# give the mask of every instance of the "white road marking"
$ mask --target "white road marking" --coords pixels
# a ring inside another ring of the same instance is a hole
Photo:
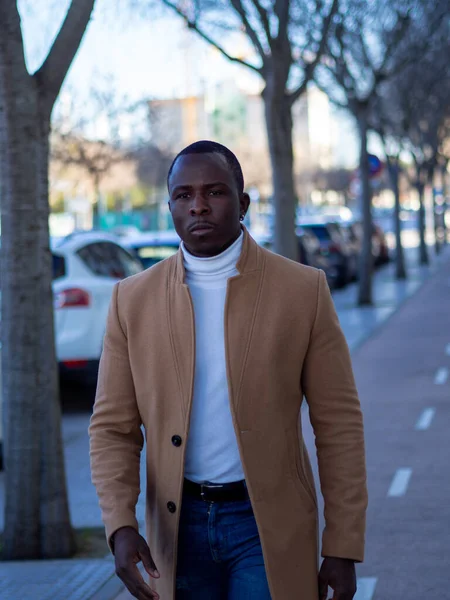
[[[435,385],[444,385],[447,381],[449,375],[449,371],[447,367],[442,367],[437,370],[434,380]]]
[[[423,411],[416,424],[415,429],[418,430],[424,430],[428,429],[434,417],[436,410],[435,408],[428,408]]]
[[[354,600],[372,600],[377,582],[377,578],[373,577],[367,577],[365,578],[359,578],[357,581],[357,592],[355,596],[354,595]]]
[[[401,496],[405,494],[412,474],[412,468],[402,468],[397,470],[394,477],[388,492],[388,497],[397,497]]]
[[[450,356],[450,343],[448,344],[447,345],[445,351],[446,355],[449,356]]]

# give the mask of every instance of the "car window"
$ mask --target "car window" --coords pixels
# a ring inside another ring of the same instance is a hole
[[[125,250],[119,246],[116,246],[116,250],[118,254],[119,259],[123,265],[126,275],[126,277],[134,275],[142,271],[142,264],[132,256]]]
[[[319,240],[323,241],[327,241],[331,238],[330,233],[327,228],[326,225],[309,225],[304,227],[305,230],[309,230],[311,231],[316,235]]]
[[[161,261],[175,254],[180,246],[167,244],[168,245],[147,245],[134,248],[135,253],[141,262],[144,268],[148,268]]]
[[[171,256],[175,254],[178,250],[178,246],[170,245],[156,245],[154,246],[150,245],[136,248],[136,252],[139,258],[146,259],[151,259],[162,260]]]
[[[121,247],[111,242],[97,242],[88,245],[77,251],[77,254],[89,269],[93,273],[98,276],[117,279],[121,279],[137,273],[142,270],[140,264]]]
[[[66,262],[63,256],[56,254],[52,254],[52,272],[53,280],[55,280],[65,276],[66,274]]]

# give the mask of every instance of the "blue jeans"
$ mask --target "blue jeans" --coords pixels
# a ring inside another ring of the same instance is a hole
[[[184,494],[181,512],[178,546],[176,589],[176,600],[271,600],[267,581],[259,535],[250,501],[208,503]]]

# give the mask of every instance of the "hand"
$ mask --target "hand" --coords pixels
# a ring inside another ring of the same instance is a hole
[[[355,564],[353,560],[338,558],[326,557],[322,564],[319,575],[319,600],[328,600],[328,586],[334,590],[334,594],[331,600],[352,600],[357,592]]]
[[[127,526],[116,531],[113,539],[114,543],[115,565],[117,575],[122,581],[130,593],[139,600],[159,600],[159,595],[150,588],[144,580],[137,566],[138,562],[142,562],[147,573],[154,578],[159,578],[160,576],[153,561],[150,550],[145,540],[134,528]]]

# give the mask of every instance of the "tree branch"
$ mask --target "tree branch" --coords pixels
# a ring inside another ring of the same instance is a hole
[[[406,33],[411,22],[410,18],[407,16],[403,16],[397,13],[398,19],[395,27],[395,31],[392,32],[392,37],[390,41],[386,46],[383,60],[379,68],[376,70],[374,72],[376,78],[380,76],[384,77],[384,73],[389,60],[391,59],[393,52],[398,46],[400,42]]]
[[[78,50],[91,16],[95,0],[72,0],[65,19],[43,64],[34,75],[44,97],[45,108],[50,113],[69,69]]]
[[[313,79],[316,68],[321,60],[327,46],[328,36],[333,20],[338,8],[339,0],[334,0],[328,15],[324,18],[320,43],[315,58],[305,66],[303,80],[300,86],[290,94],[290,101],[291,105],[306,92],[306,89],[309,83]]]
[[[279,24],[278,31],[278,39],[284,38],[288,39],[288,30],[290,11],[290,0],[275,0],[274,9],[278,19]]]
[[[376,72],[376,70],[370,57],[368,48],[364,36],[360,36],[361,50],[362,50],[363,60],[365,61],[365,65],[374,75]]]
[[[416,45],[410,47],[408,52],[403,56],[402,60],[397,61],[389,71],[386,71],[387,64],[393,53],[405,36],[409,29],[412,22],[409,15],[405,16],[398,14],[398,20],[395,31],[392,38],[386,47],[383,61],[379,68],[374,71],[375,79],[374,84],[374,88],[383,81],[400,73],[410,64],[421,58],[426,51],[429,45],[429,39],[426,35],[422,42]],[[428,25],[428,31],[433,32],[438,28],[446,14],[446,11],[435,14],[433,20]]]
[[[269,45],[272,46],[272,37],[270,28],[270,24],[267,10],[260,4],[259,0],[251,0],[260,17],[263,28]],[[238,3],[242,6],[241,2]]]
[[[348,104],[343,103],[339,101],[330,94],[329,90],[327,90],[324,86],[323,87],[319,81],[314,82],[319,89],[321,91],[327,95],[331,103],[335,105],[337,107],[343,109],[348,110],[349,108]]]
[[[6,64],[8,70],[14,71],[15,76],[18,80],[19,73],[23,81],[23,78],[29,79],[25,61],[23,39],[20,23],[20,17],[16,2],[11,2],[7,0],[0,0],[0,63],[4,69]],[[3,74],[0,70],[0,76],[4,85]]]
[[[231,4],[240,17],[243,25],[246,31],[256,50],[260,56],[263,64],[263,70],[267,61],[267,56],[262,44],[255,30],[251,26],[241,0],[230,0]],[[271,45],[270,29],[267,39],[269,45]],[[253,3],[257,5],[259,4],[256,0]],[[259,70],[260,74],[262,70]]]
[[[230,61],[240,64],[256,72],[261,75],[262,69],[237,57],[231,55],[221,46],[216,42],[199,27],[196,22],[193,22],[179,7],[168,0],[162,0],[163,4],[172,10],[182,18],[188,27],[196,32],[202,39],[215,48],[226,58]]]

